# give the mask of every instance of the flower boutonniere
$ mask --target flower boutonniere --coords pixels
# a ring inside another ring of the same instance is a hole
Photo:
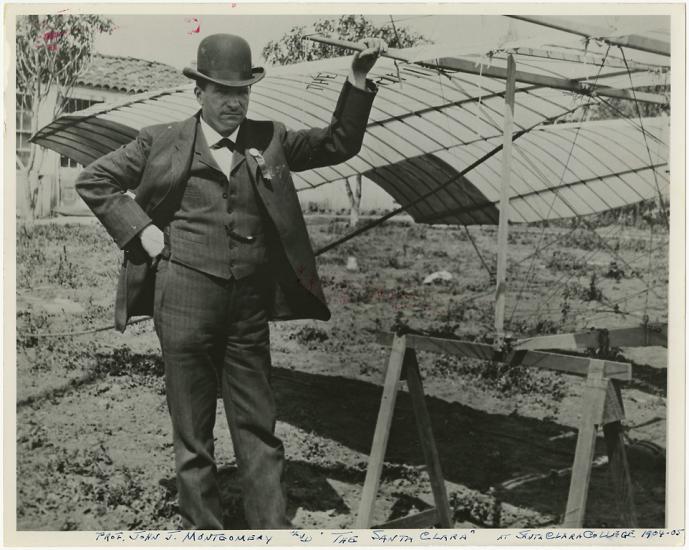
[[[271,181],[273,176],[272,172],[270,168],[267,164],[262,154],[256,148],[252,148],[247,151],[253,157],[257,164],[264,180]]]

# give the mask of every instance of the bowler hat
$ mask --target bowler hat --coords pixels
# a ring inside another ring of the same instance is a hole
[[[203,39],[199,46],[197,54],[197,68],[185,67],[182,74],[192,79],[210,81],[223,86],[234,87],[249,86],[261,80],[265,75],[265,70],[261,68],[252,68],[250,45],[241,37],[229,34],[213,34]]]

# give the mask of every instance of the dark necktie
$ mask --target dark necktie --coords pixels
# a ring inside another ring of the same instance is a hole
[[[232,152],[234,151],[235,145],[229,138],[225,137],[223,137],[223,138],[213,145],[212,144],[211,149],[215,149],[215,150],[223,148],[227,148],[228,149]]]

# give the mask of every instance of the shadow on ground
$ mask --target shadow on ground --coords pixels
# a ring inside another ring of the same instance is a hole
[[[545,474],[544,479],[519,486],[516,490],[498,490],[498,496],[503,502],[555,517],[564,512],[568,489],[568,476],[548,475],[571,466],[576,441],[574,437],[554,437],[573,432],[572,428],[549,421],[510,415],[492,414],[433,397],[426,397],[445,480],[484,493],[507,480],[530,474]],[[337,442],[366,456],[369,452],[382,391],[381,386],[369,382],[342,377],[316,374],[276,367],[273,371],[273,380],[280,420],[302,430]],[[299,507],[307,510],[345,512],[346,505],[328,481],[334,479],[362,486],[365,473],[365,460],[359,465],[326,468],[310,462],[288,462],[286,476],[292,512]],[[99,367],[76,382],[20,402],[18,406],[39,406],[42,400],[51,399],[107,376],[137,376],[142,383],[163,389],[159,357],[155,354],[123,354],[120,349],[109,357],[98,357]],[[404,465],[421,465],[423,461],[409,394],[399,392],[386,458],[387,465],[382,477],[389,481],[399,479]],[[643,527],[664,526],[665,484],[664,464],[659,461],[640,461],[631,453],[632,473],[638,516]],[[587,526],[621,526],[605,467],[593,469],[589,502]],[[219,472],[225,506],[228,528],[245,528],[235,470],[225,469]],[[603,440],[599,438],[596,455],[604,454]],[[394,515],[404,515],[403,505]],[[162,480],[173,487],[175,480]]]
[[[525,474],[552,473],[547,478],[499,495],[502,501],[557,517],[564,512],[567,497],[569,476],[559,477],[553,473],[571,466],[576,442],[575,437],[551,438],[572,431],[570,427],[547,421],[511,415],[491,414],[433,397],[426,398],[445,479],[483,493],[505,481]],[[305,430],[333,440],[362,453],[369,454],[382,391],[380,386],[367,382],[348,378],[318,375],[275,367],[273,381],[281,420]],[[633,454],[630,458],[638,515],[642,526],[662,526],[664,522],[665,476],[663,464],[657,462],[650,468]],[[389,463],[420,465],[423,461],[410,398],[406,392],[399,392],[386,457]],[[605,466],[593,471],[588,509],[596,525],[614,526],[620,524]],[[596,454],[605,454],[604,441],[599,437]]]
[[[426,397],[445,479],[483,493],[505,481],[525,474],[542,473],[549,474],[540,480],[497,492],[500,501],[557,518],[564,512],[570,476],[555,473],[571,466],[576,441],[574,437],[548,438],[570,432],[572,428],[548,421],[487,413],[432,397]],[[339,377],[312,374],[275,367],[273,378],[280,420],[368,455],[382,390],[380,386],[368,382]],[[356,509],[350,509],[330,482],[334,480],[362,486],[366,467],[322,467],[308,462],[286,460],[285,481],[289,497],[288,515],[293,518],[297,509],[338,514],[356,515]],[[390,481],[401,477],[400,467],[404,465],[421,465],[423,461],[409,395],[405,392],[399,393],[382,479]],[[659,527],[664,525],[665,476],[663,465],[641,461],[632,452],[630,461],[640,527]],[[594,467],[588,502],[586,527],[622,527],[606,467]],[[225,467],[218,471],[224,510],[225,529],[248,529],[241,506],[241,494],[236,467]],[[422,509],[427,506],[424,501],[400,494],[387,520],[405,516],[411,508]],[[596,455],[605,454],[603,440],[599,438]],[[174,478],[164,482],[174,485]]]

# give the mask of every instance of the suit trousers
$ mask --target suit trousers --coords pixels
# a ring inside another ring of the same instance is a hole
[[[179,505],[185,529],[223,529],[223,524],[214,451],[213,431],[215,422],[218,384],[221,390],[242,486],[245,517],[251,529],[276,529],[292,527],[286,516],[286,501],[282,483],[284,449],[281,441],[274,435],[276,408],[270,382],[271,367],[268,316],[269,276],[266,272],[235,280],[219,279],[174,262],[174,258],[159,262],[154,297],[154,320],[164,359],[167,401],[172,421]]]

